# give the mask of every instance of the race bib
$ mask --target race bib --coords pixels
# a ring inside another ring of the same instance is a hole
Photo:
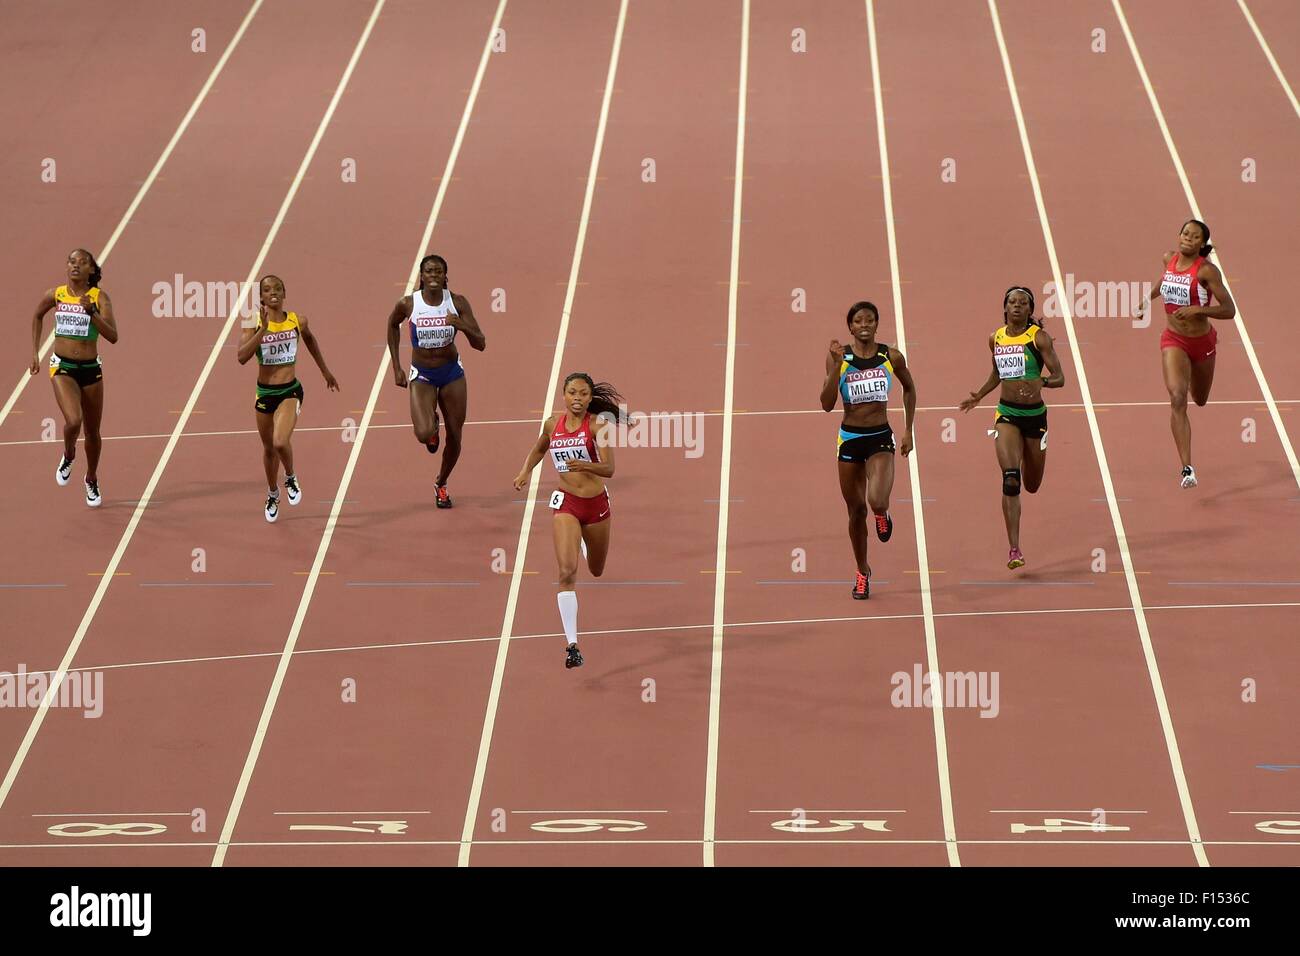
[[[1190,291],[1192,278],[1190,274],[1177,274],[1166,271],[1161,284],[1161,295],[1167,304],[1181,307],[1190,305]]]
[[[869,402],[884,402],[888,400],[889,384],[888,372],[882,367],[868,369],[856,369],[848,373],[844,383],[850,405]]]
[[[549,453],[557,472],[564,473],[569,472],[568,461],[579,461],[592,462],[586,447],[586,439],[581,437],[553,439],[549,448]]]
[[[260,344],[261,354],[261,365],[284,365],[296,362],[296,352],[298,341],[297,329],[290,329],[285,331],[275,332],[268,332],[264,334]]]
[[[994,345],[994,357],[1000,379],[1004,380],[1023,379],[1026,373],[1025,346],[1021,345]]]
[[[557,510],[562,507],[564,500],[564,493],[559,490],[555,490],[552,494],[549,501],[549,507],[554,510]]]
[[[80,305],[76,305],[61,303],[55,313],[55,335],[61,337],[88,338],[91,323],[89,314],[84,311]]]
[[[455,327],[449,324],[446,318],[440,317],[419,317],[411,320],[415,333],[417,347],[427,349],[435,349],[450,346],[456,333]]]

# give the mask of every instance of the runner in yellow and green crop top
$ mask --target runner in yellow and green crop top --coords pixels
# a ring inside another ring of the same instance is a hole
[[[1002,507],[1010,548],[1007,567],[1014,570],[1026,564],[1019,542],[1021,486],[1031,494],[1037,491],[1043,479],[1047,449],[1047,410],[1041,396],[1041,388],[1061,388],[1064,384],[1064,375],[1051,338],[1033,316],[1034,298],[1030,289],[1015,285],[1004,294],[1004,325],[989,337],[989,346],[993,356],[992,371],[983,386],[960,403],[961,410],[967,412],[978,405],[985,395],[1002,385],[993,429],[999,466],[1002,471]]]
[[[98,286],[103,274],[92,254],[81,248],[72,250],[67,259],[67,284],[47,290],[33,317],[33,351],[29,371],[33,376],[39,372],[44,315],[52,308],[55,312],[55,341],[49,367],[54,393],[65,422],[63,432],[64,450],[54,478],[61,487],[69,484],[78,436],[84,426],[87,466],[84,480],[87,506],[97,507],[103,502],[96,478],[102,443],[100,433],[103,409],[104,386],[98,347],[100,337],[111,343],[118,342],[118,333],[110,297]]]
[[[279,276],[267,275],[259,281],[260,310],[257,325],[246,330],[236,356],[242,366],[256,354],[259,366],[255,407],[258,432],[263,445],[263,462],[269,490],[264,509],[265,520],[272,523],[277,519],[279,498],[278,479],[280,464],[284,466],[286,495],[291,506],[300,503],[302,494],[295,472],[291,439],[304,395],[303,387],[296,377],[295,370],[299,339],[308,348],[330,390],[339,391],[338,383],[326,365],[318,342],[304,315],[283,311],[285,287]]]
[[[868,505],[874,514],[877,537],[883,542],[891,538],[893,523],[887,508],[894,481],[894,436],[887,419],[887,397],[895,378],[903,388],[905,422],[899,448],[904,458],[912,451],[916,390],[904,357],[896,348],[875,341],[880,316],[875,305],[864,300],[851,305],[846,318],[852,340],[847,347],[832,339],[826,361],[826,374],[820,396],[821,407],[828,412],[834,409],[837,397],[843,402],[844,413],[837,440],[837,466],[840,488],[849,516],[849,535],[856,564],[855,584],[850,593],[855,600],[867,600],[870,595],[870,566],[868,560]]]

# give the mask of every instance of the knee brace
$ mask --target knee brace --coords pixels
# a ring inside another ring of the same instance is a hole
[[[1005,496],[1019,496],[1021,492],[1021,470],[1017,468],[1003,470],[1003,482],[1002,491]]]

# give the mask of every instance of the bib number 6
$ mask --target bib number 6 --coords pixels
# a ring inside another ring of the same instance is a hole
[[[564,500],[564,492],[557,490],[552,493],[549,502],[549,507],[554,510],[558,510],[562,507]]]

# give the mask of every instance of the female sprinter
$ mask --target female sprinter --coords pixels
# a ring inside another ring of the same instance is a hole
[[[87,506],[99,507],[102,501],[97,479],[97,469],[101,451],[100,425],[102,420],[104,391],[102,369],[97,347],[99,336],[115,344],[119,337],[110,297],[98,286],[103,274],[94,258],[86,249],[72,250],[67,259],[67,284],[48,290],[37,307],[32,323],[33,351],[29,371],[34,376],[39,370],[44,315],[51,309],[55,310],[55,345],[48,365],[56,400],[64,419],[64,449],[55,477],[58,485],[65,486],[69,483],[78,437],[84,423],[87,464],[84,481]]]
[[[1026,564],[1019,542],[1021,486],[1033,494],[1039,489],[1044,475],[1047,449],[1047,410],[1041,396],[1041,388],[1062,388],[1065,378],[1051,338],[1033,316],[1035,303],[1032,292],[1024,286],[1014,286],[1004,294],[1004,325],[989,337],[993,360],[991,373],[982,387],[960,403],[961,411],[970,412],[990,391],[1002,384],[993,430],[999,467],[1002,471],[1002,507],[1010,548],[1007,567],[1014,570]]]
[[[1178,252],[1168,251],[1163,260],[1165,266],[1158,289],[1153,291],[1138,313],[1140,318],[1146,305],[1158,295],[1163,298],[1168,323],[1160,338],[1164,382],[1171,400],[1171,429],[1182,466],[1180,482],[1182,488],[1196,487],[1197,479],[1191,460],[1191,431],[1187,408],[1189,392],[1197,406],[1204,406],[1208,400],[1214,376],[1217,334],[1209,319],[1232,320],[1236,314],[1235,305],[1223,282],[1220,270],[1206,259],[1212,250],[1209,226],[1198,220],[1190,219],[1183,226],[1178,238]]]
[[[867,524],[868,504],[874,513],[876,534],[883,543],[891,538],[893,521],[887,509],[894,481],[894,436],[887,419],[887,398],[895,376],[904,389],[905,430],[899,447],[904,458],[912,451],[916,393],[914,383],[901,351],[875,341],[879,317],[875,304],[861,300],[850,307],[846,321],[853,341],[847,347],[832,339],[826,362],[826,376],[821,393],[821,407],[828,412],[834,409],[837,393],[843,400],[844,414],[837,441],[839,485],[849,513],[849,535],[856,563],[856,577],[851,597],[860,601],[870,597]]]
[[[549,504],[554,511],[553,534],[559,574],[557,601],[566,640],[566,669],[584,664],[577,643],[577,601],[575,582],[580,552],[586,553],[588,568],[595,578],[602,575],[608,554],[612,523],[609,497],[604,482],[615,474],[613,442],[607,432],[613,426],[597,416],[606,413],[620,414],[621,394],[609,383],[596,383],[583,371],[566,376],[563,392],[566,411],[544,419],[541,433],[512,484],[517,491],[525,489],[533,469],[548,453],[559,475],[560,489],[552,493]]]
[[[435,479],[435,503],[438,508],[453,507],[445,485],[460,456],[462,431],[467,411],[467,389],[464,370],[454,340],[457,332],[463,332],[474,350],[485,351],[486,341],[466,298],[447,289],[447,263],[440,255],[427,255],[420,262],[418,287],[415,293],[404,297],[394,306],[388,321],[387,339],[396,386],[409,389],[411,419],[417,439],[433,454],[439,447],[439,407],[446,418],[448,433],[439,473]],[[409,319],[413,361],[409,373],[403,370],[400,359],[400,324]]]
[[[309,327],[306,316],[284,311],[285,287],[279,276],[267,275],[259,281],[260,312],[257,326],[246,331],[236,353],[241,366],[256,354],[259,366],[255,407],[257,426],[263,445],[263,462],[269,489],[264,511],[267,522],[277,521],[279,500],[278,479],[280,463],[284,466],[286,494],[290,505],[300,504],[302,493],[295,472],[291,439],[304,396],[304,390],[295,373],[299,339],[306,345],[324,378],[328,389],[338,392],[339,384],[326,365],[318,341]]]

